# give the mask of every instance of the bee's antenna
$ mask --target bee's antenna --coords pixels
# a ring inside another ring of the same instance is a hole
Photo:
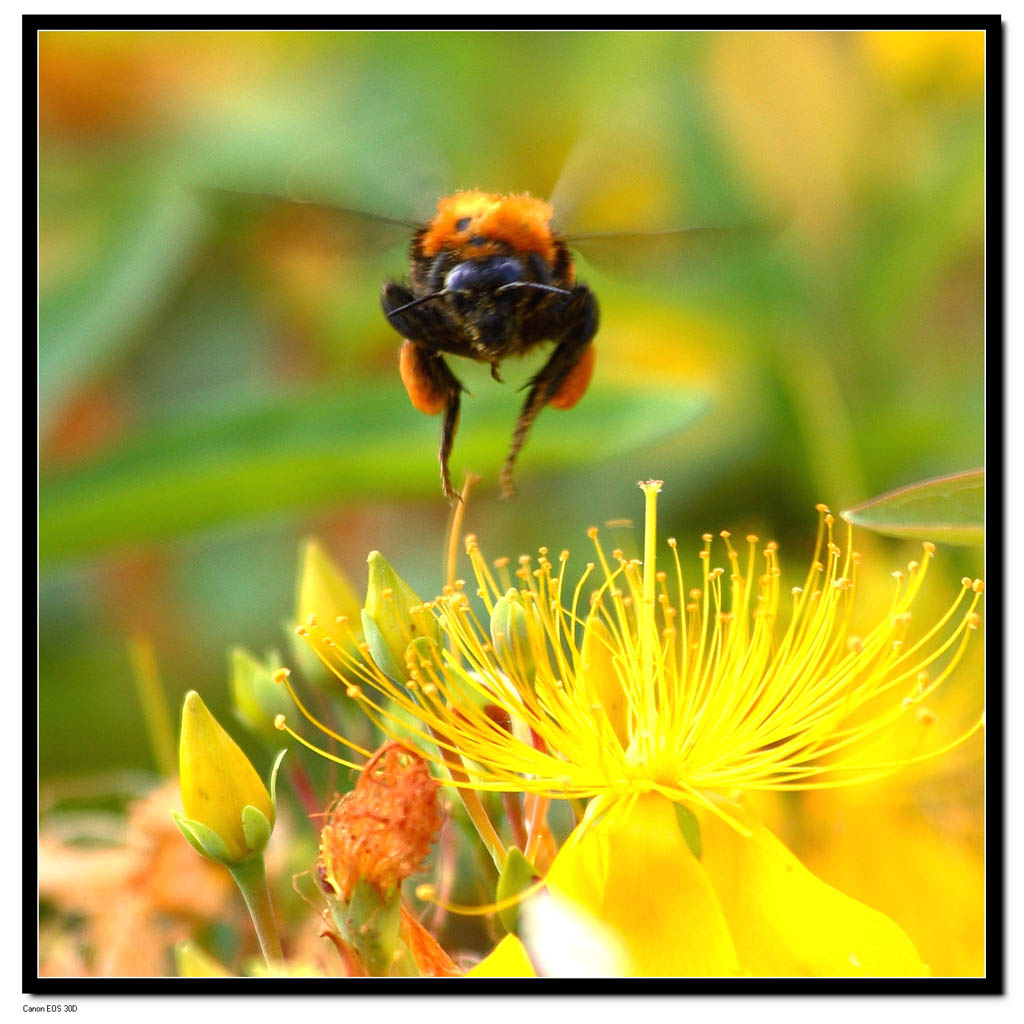
[[[562,288],[537,282],[521,281],[514,281],[500,287],[496,290],[498,294],[510,289],[519,288],[531,288],[567,296],[571,296],[571,292]]]
[[[448,294],[448,290],[441,290],[418,298],[411,301],[401,306],[386,312],[386,316],[390,318],[409,309],[422,304],[428,301]]]

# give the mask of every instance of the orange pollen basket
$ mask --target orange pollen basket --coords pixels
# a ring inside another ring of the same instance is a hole
[[[592,343],[583,353],[579,360],[555,393],[547,402],[554,409],[565,410],[571,409],[583,396],[586,392],[593,374],[596,354],[594,346]]]
[[[470,239],[475,237],[504,243],[518,251],[536,252],[549,264],[553,262],[556,250],[555,239],[550,226],[552,211],[550,204],[526,194],[503,195],[478,191],[463,191],[442,199],[439,203],[437,213],[421,239],[423,255],[430,257],[445,249],[456,250],[464,259],[477,258],[492,254],[486,247],[470,244]]]
[[[448,392],[437,387],[425,366],[425,361],[428,357],[411,341],[405,340],[401,346],[399,360],[400,374],[414,408],[427,415],[433,415],[440,412],[444,409],[448,399]]]

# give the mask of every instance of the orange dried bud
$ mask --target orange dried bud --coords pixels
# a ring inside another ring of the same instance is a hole
[[[364,768],[355,789],[338,800],[329,812],[328,821],[321,833],[318,870],[323,881],[333,889],[342,900],[348,900],[357,881],[362,877],[383,895],[419,869],[442,822],[437,796],[437,783],[430,774],[426,762],[401,744],[391,742],[380,748]]]

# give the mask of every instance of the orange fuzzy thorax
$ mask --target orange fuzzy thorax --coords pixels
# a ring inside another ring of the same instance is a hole
[[[536,252],[549,264],[555,257],[555,242],[550,225],[553,210],[549,204],[527,194],[507,195],[477,191],[463,191],[444,198],[439,202],[438,211],[421,239],[422,252],[427,256],[432,256],[445,249],[455,250],[463,258],[480,258],[492,254],[494,247],[470,245],[470,239],[476,237],[504,243],[519,251]],[[462,228],[458,228],[459,222],[466,222]]]

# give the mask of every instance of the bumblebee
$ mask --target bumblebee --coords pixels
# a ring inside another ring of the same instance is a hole
[[[462,385],[443,357],[453,354],[489,364],[493,379],[501,382],[500,363],[510,355],[522,355],[544,342],[554,345],[544,365],[525,385],[526,393],[499,478],[503,495],[514,495],[513,468],[534,421],[545,405],[569,410],[584,396],[594,371],[594,340],[599,324],[598,302],[590,288],[578,282],[570,248],[584,253],[588,261],[621,276],[656,269],[678,275],[724,249],[731,240],[745,244],[753,238],[777,233],[781,220],[637,230],[559,233],[553,225],[553,207],[574,222],[573,193],[580,187],[579,174],[562,174],[554,204],[527,195],[461,191],[441,199],[432,218],[425,224],[300,197],[210,189],[218,199],[311,211],[317,224],[333,225],[344,236],[368,231],[371,238],[409,237],[409,281],[387,280],[382,286],[381,303],[387,321],[403,337],[399,358],[400,373],[413,407],[428,415],[444,414],[438,455],[443,493],[451,503],[459,499],[451,480],[449,463],[459,419]],[[592,188],[595,174],[582,175]]]
[[[449,501],[458,500],[451,481],[449,462],[459,419],[462,385],[444,358],[447,353],[490,364],[492,378],[500,382],[499,364],[508,356],[525,354],[539,344],[550,341],[554,346],[542,368],[531,378],[499,479],[504,496],[514,495],[513,466],[536,417],[546,404],[559,409],[571,409],[586,392],[595,366],[593,340],[599,325],[598,305],[592,290],[576,281],[574,265],[566,242],[552,227],[552,206],[527,194],[505,195],[466,190],[442,199],[431,222],[415,232],[410,245],[409,282],[385,281],[380,300],[387,320],[403,338],[399,359],[401,376],[413,406],[426,414],[444,413],[439,452],[442,488]]]

